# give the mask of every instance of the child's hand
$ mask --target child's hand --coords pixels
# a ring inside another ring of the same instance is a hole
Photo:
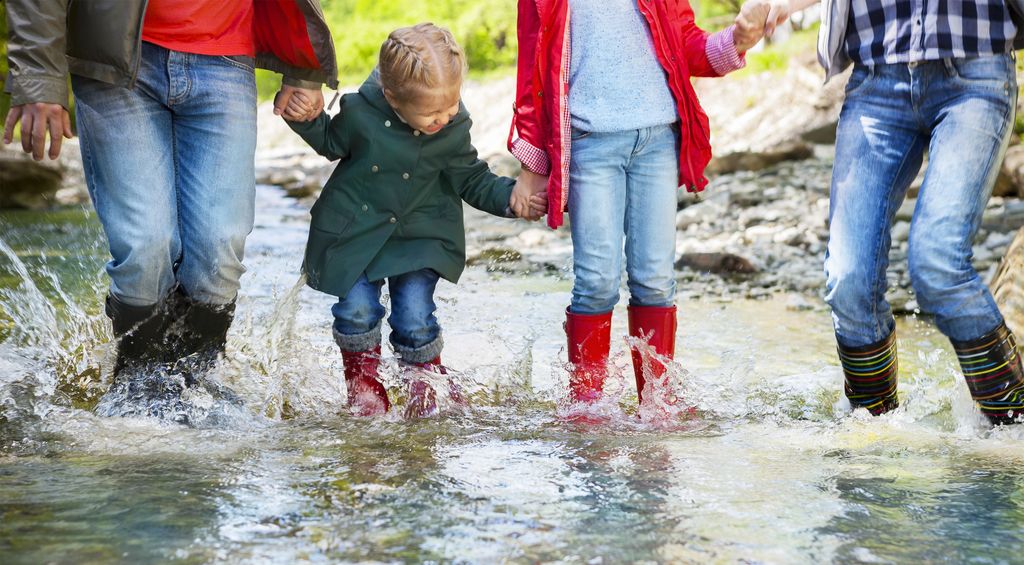
[[[547,197],[546,190],[548,177],[534,173],[526,169],[523,169],[512,192],[509,205],[517,217],[533,221],[537,220],[547,212]]]
[[[300,88],[284,85],[274,98],[274,113],[290,121],[310,121],[316,118],[323,108],[324,103],[322,92],[318,90]]]

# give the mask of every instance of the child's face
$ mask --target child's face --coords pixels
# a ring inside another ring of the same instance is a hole
[[[399,115],[410,127],[427,135],[432,135],[438,132],[452,120],[458,112],[460,99],[458,89],[454,93],[446,92],[439,92],[432,94],[427,94],[408,102],[397,102],[386,89],[385,95],[389,103]]]

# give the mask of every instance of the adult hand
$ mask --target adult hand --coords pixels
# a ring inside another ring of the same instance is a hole
[[[795,10],[793,5],[790,0],[768,0],[770,7],[768,15],[765,24],[764,36],[768,38],[772,38],[777,26],[785,22]]]
[[[274,114],[285,118],[291,121],[311,121],[317,117],[324,108],[324,98],[321,89],[306,89],[284,84],[276,95],[274,101]],[[295,104],[293,98],[298,98]]]
[[[794,11],[805,8],[815,2],[806,0],[749,0],[743,6],[735,21],[738,28],[747,34],[754,33],[762,33],[764,37],[772,37],[778,25],[784,23]],[[757,28],[763,27],[763,33]],[[749,36],[741,39],[750,40]],[[756,43],[756,39],[750,46]]]
[[[50,137],[50,147],[48,155],[51,160],[58,159],[63,139],[73,137],[70,120],[70,116],[67,110],[59,104],[33,103],[15,106],[11,108],[6,119],[4,130],[3,141],[5,145],[11,143],[16,125],[21,121],[21,142],[23,150],[27,153],[31,153],[36,161],[42,160],[45,152],[46,137],[48,132]]]
[[[737,51],[741,53],[745,52],[754,46],[764,35],[766,23],[771,8],[767,0],[748,0],[742,7],[740,12],[735,19],[735,27],[733,33],[733,39]]]

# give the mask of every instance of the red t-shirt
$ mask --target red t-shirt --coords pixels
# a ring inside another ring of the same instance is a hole
[[[253,27],[253,0],[150,0],[146,12],[143,27],[142,39],[172,50],[205,55],[255,55]]]

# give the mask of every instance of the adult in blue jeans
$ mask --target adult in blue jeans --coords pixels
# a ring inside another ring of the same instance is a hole
[[[854,407],[864,407],[876,415],[897,408],[897,342],[892,311],[885,298],[890,232],[896,214],[928,151],[929,163],[912,218],[908,257],[911,280],[922,310],[934,316],[938,328],[951,340],[971,394],[984,415],[997,424],[1016,422],[1024,407],[1024,375],[1018,348],[986,285],[972,266],[972,245],[1012,132],[1017,95],[1013,48],[1021,39],[1021,0],[923,2],[919,0],[826,0],[818,53],[829,79],[853,64],[837,131],[836,153],[831,185],[830,234],[825,263],[828,303],[832,308],[838,351],[845,375],[845,393]],[[790,12],[811,6],[813,0],[780,1],[766,26],[772,28]]]
[[[112,258],[106,268],[112,282],[105,306],[118,342],[115,376],[134,375],[156,363],[176,364],[188,358],[191,370],[206,368],[224,349],[242,274],[244,242],[254,223],[256,104],[255,66],[284,73],[284,83],[274,106],[283,114],[294,94],[301,91],[313,106],[289,119],[313,119],[322,106],[321,84],[337,87],[333,43],[316,0],[222,2],[215,0],[92,0],[86,3],[63,0],[11,0],[7,1],[9,75],[5,87],[12,97],[12,108],[6,120],[4,140],[8,144],[20,120],[22,147],[38,160],[43,158],[47,132],[50,137],[49,158],[58,157],[62,137],[69,137],[67,74],[71,74],[85,175],[92,200],[108,239]],[[186,369],[186,381],[195,375]]]

